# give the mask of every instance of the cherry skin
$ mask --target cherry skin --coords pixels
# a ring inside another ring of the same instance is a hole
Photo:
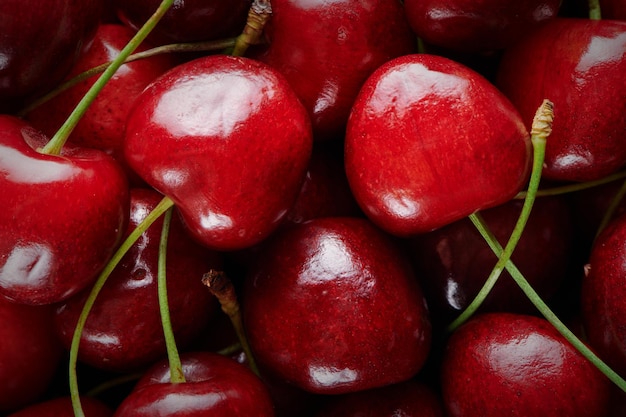
[[[187,417],[203,416],[226,417],[274,417],[273,405],[266,388],[258,377],[247,368],[231,359],[211,352],[193,352],[180,354],[186,383],[170,383],[169,364],[165,361],[156,364],[145,373],[132,391],[115,412],[115,417],[131,416],[136,417],[168,416]]]
[[[429,303],[433,319],[445,326],[458,316],[469,304],[479,292],[498,260],[469,219],[463,219],[431,232],[414,237],[410,242],[410,253]],[[566,278],[574,251],[573,240],[574,225],[570,211],[569,201],[562,196],[537,198],[521,238],[512,256],[512,260],[543,299],[548,300],[554,295]],[[524,295],[506,270],[501,276],[481,306],[482,311],[504,311],[520,313],[536,313],[536,309]],[[481,212],[483,218],[503,247],[509,238],[521,211],[523,200],[513,200],[504,204]]]
[[[436,393],[424,384],[411,380],[406,382],[388,386],[335,397],[314,416],[317,417],[393,417],[398,416],[413,417],[443,417],[443,407],[440,399]]]
[[[380,67],[367,81],[358,96],[349,119],[345,145],[345,168],[351,188],[357,201],[367,216],[382,229],[399,236],[409,236],[430,231],[460,219],[478,210],[496,206],[510,200],[527,182],[531,161],[531,145],[528,132],[516,109],[492,84],[472,70],[447,58],[423,54],[412,54],[392,60]]]
[[[2,16],[0,20],[0,54],[2,61],[0,68],[0,111],[8,111],[28,95],[41,94],[56,85],[71,68],[81,51],[88,47],[97,26],[103,4],[103,0],[81,0],[70,2],[63,0],[48,0],[27,2],[19,0],[5,0],[2,4]]]
[[[113,272],[99,294],[91,310],[83,331],[78,356],[79,360],[94,367],[111,371],[124,372],[143,368],[166,355],[166,350],[159,310],[157,283],[159,248],[163,220],[159,218],[131,248]],[[217,302],[201,282],[202,275],[209,270],[221,268],[221,256],[199,245],[188,236],[177,216],[173,217],[169,232],[166,271],[170,313],[177,344],[182,350],[204,330],[217,307]],[[55,321],[59,336],[69,350],[76,324],[88,294],[84,292],[57,306]],[[162,199],[161,195],[151,189],[131,189],[131,203],[130,220],[127,235],[131,232]]]
[[[624,278],[626,274],[624,259],[626,255],[625,237],[626,233],[626,219],[625,215],[621,215],[610,223],[597,238],[592,248],[581,292],[582,314],[585,330],[590,344],[604,360],[608,362],[617,372],[622,374],[626,373],[626,339],[624,313],[626,307],[624,295]]]
[[[38,403],[31,405],[11,414],[6,417],[73,417],[75,416],[70,397],[60,397]],[[85,417],[111,417],[114,413],[107,405],[93,397],[83,396],[81,399],[81,403]]]
[[[313,140],[308,116],[287,82],[278,72],[265,64],[246,58],[217,55],[194,60],[175,67],[151,84],[138,99],[126,125],[125,158],[135,172],[154,188],[175,202],[189,231],[198,241],[211,248],[219,250],[241,249],[259,243],[278,227],[297,197],[301,187],[311,154]]]
[[[358,91],[365,80],[377,67],[392,58],[415,51],[415,40],[407,21],[400,0],[363,0],[356,2],[348,0],[272,0],[272,16],[264,31],[268,41],[268,48],[253,56],[271,65],[284,74],[310,114],[316,140],[330,140],[343,137],[349,112]]]
[[[214,40],[237,35],[243,30],[248,10],[251,4],[251,0],[174,0],[173,4],[149,36],[151,40],[158,44],[190,42]],[[132,29],[138,30],[144,23],[157,9],[161,0],[139,0],[130,2],[123,0],[112,0],[117,10],[118,18]]]
[[[408,19],[415,33],[427,43],[458,51],[469,52],[479,52],[505,48],[516,41],[534,28],[557,15],[561,1],[557,0],[470,0],[406,0],[404,3]]]
[[[476,416],[538,416],[599,417],[605,415],[611,386],[609,380],[558,333],[552,325],[542,318],[508,313],[489,313],[477,316],[458,329],[449,339],[442,364],[441,383],[445,408],[449,417]]]
[[[42,154],[35,150],[47,144],[47,138],[23,121],[11,116],[0,116],[0,188],[3,197],[4,213],[0,218],[0,293],[18,302],[32,304],[48,304],[62,301],[81,291],[93,282],[121,240],[129,215],[129,195],[127,179],[118,164],[103,152],[97,150],[65,146],[60,156]]]
[[[548,98],[554,103],[555,117],[551,134],[547,144],[543,176],[548,179],[562,181],[589,181],[601,178],[621,168],[626,162],[626,147],[623,142],[626,120],[623,116],[626,105],[626,84],[622,82],[626,67],[626,22],[604,20],[596,21],[587,19],[559,18],[550,21],[507,50],[501,60],[496,82],[499,87],[511,100],[525,119],[530,119],[544,98]]]
[[[266,372],[309,392],[320,394],[339,394],[373,388],[410,379],[421,369],[429,352],[431,331],[426,303],[407,260],[395,242],[364,218],[333,217],[316,219],[282,230],[264,246],[246,278],[243,299],[244,323],[255,360]]]
[[[134,100],[150,82],[175,65],[176,61],[171,54],[164,54],[123,65],[120,68],[94,101],[71,134],[69,141],[77,145],[99,149],[111,154],[130,173],[123,157],[123,146],[125,123]],[[99,26],[89,49],[79,57],[66,79],[71,78],[94,67],[113,60],[135,34],[131,29],[120,24],[104,24]],[[98,75],[82,82],[32,110],[26,115],[26,119],[34,126],[46,134],[52,136],[59,129],[88,90],[96,82]],[[149,45],[143,44],[136,50],[138,52],[148,49]]]
[[[0,344],[0,407],[0,413],[13,411],[37,401],[47,389],[52,380],[61,360],[63,348],[53,329],[53,309],[49,306],[31,306],[18,304],[0,296],[0,336],[3,340]]]

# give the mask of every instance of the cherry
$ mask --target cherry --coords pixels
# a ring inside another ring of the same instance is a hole
[[[72,406],[70,397],[58,397],[25,407],[16,412],[6,417],[74,417],[74,412]],[[86,417],[109,417],[113,415],[113,411],[104,403],[92,397],[83,396],[81,400],[83,407],[84,413]]]
[[[120,372],[125,372],[143,368],[165,356],[166,351],[157,298],[157,271],[162,223],[162,219],[153,224],[127,253],[110,277],[98,296],[82,332],[78,360],[97,368]],[[168,301],[178,346],[185,347],[204,330],[217,307],[216,301],[204,287],[201,282],[202,275],[211,268],[221,268],[221,257],[199,245],[188,236],[179,220],[176,216],[170,227],[167,255]],[[66,347],[70,348],[75,326],[88,294],[82,293],[57,306],[56,323],[59,334]],[[159,202],[163,197],[151,189],[131,189],[131,210],[128,235]]]
[[[18,304],[0,296],[0,336],[3,340],[0,344],[0,398],[0,413],[13,411],[39,400],[48,388],[61,361],[63,351],[62,346],[53,329],[53,309],[49,306],[31,306]]]
[[[229,358],[210,352],[192,352],[181,355],[183,370],[187,383],[170,383],[170,372],[167,362],[157,363],[144,374],[133,390],[115,411],[115,417],[131,416],[136,417],[162,415],[174,415],[182,417],[203,416],[209,415],[217,417],[274,417],[273,405],[265,386],[249,369]]]
[[[90,43],[98,23],[103,3],[103,0],[80,0],[69,2],[62,0],[40,0],[29,2],[18,0],[4,0],[2,6],[2,16],[0,20],[0,53],[2,65],[0,65],[0,112],[15,109],[21,99],[34,94],[40,94],[50,89],[63,78],[75,62],[76,58]]]
[[[625,215],[621,215],[607,226],[597,238],[592,248],[584,279],[581,293],[582,315],[585,329],[590,345],[597,351],[599,356],[603,359],[620,374],[626,373],[626,340],[624,314],[624,288],[625,264],[623,260],[626,255],[626,250],[624,236],[626,232],[626,219]]]
[[[3,195],[4,213],[0,218],[0,293],[18,302],[32,304],[47,304],[63,301],[87,287],[105,265],[120,241],[128,220],[129,196],[127,180],[118,164],[102,151],[65,146],[61,155],[48,155],[36,151],[47,143],[47,138],[26,123],[12,116],[0,116],[0,189]]]
[[[531,146],[529,134],[516,109],[492,84],[470,69],[446,58],[423,54],[412,54],[392,60],[381,66],[366,82],[358,96],[350,116],[345,143],[345,162],[348,179],[355,198],[367,216],[382,229],[400,236],[409,236],[433,230],[462,218],[478,210],[495,206],[512,199],[527,181],[531,164]]]
[[[125,147],[125,156],[130,166],[150,185],[173,200],[176,204],[190,233],[205,246],[220,250],[240,249],[258,243],[276,229],[294,202],[300,190],[311,154],[312,136],[308,116],[287,82],[277,71],[266,65],[247,58],[214,55],[194,60],[175,67],[151,84],[138,99],[127,123]]]
[[[542,318],[508,313],[487,313],[473,318],[451,335],[446,348],[442,365],[441,378],[442,393],[446,411],[450,417],[473,416],[569,416],[602,416],[606,414],[611,384],[605,377],[556,331],[552,325]]]
[[[278,69],[288,80],[310,115],[316,140],[341,139],[345,132],[345,125],[353,102],[363,82],[378,66],[392,58],[415,51],[415,41],[405,16],[401,3],[396,0],[362,0],[358,2],[347,0],[272,0],[272,16],[265,29],[269,47],[252,56]]]
[[[626,147],[623,143],[623,135],[626,128],[626,120],[623,115],[626,104],[626,85],[621,81],[626,70],[626,22],[567,18],[558,18],[550,21],[507,50],[502,58],[497,77],[497,84],[519,110],[524,118],[530,118],[543,98],[549,97],[555,106],[555,119],[551,136],[546,149],[545,167],[543,171],[544,178],[561,181],[588,181],[598,179],[616,171],[626,163]]]
[[[432,232],[414,237],[410,241],[410,252],[435,320],[441,324],[446,325],[462,312],[478,293],[496,263],[497,258],[468,219],[463,219]],[[544,300],[549,300],[565,280],[573,250],[573,222],[568,200],[561,196],[537,198],[521,238],[512,256],[513,261]],[[482,311],[503,311],[536,314],[536,309],[523,294],[506,270],[482,305]],[[481,215],[496,237],[504,245],[511,234],[524,203],[520,200],[513,200],[502,205],[483,211]]]
[[[505,48],[524,36],[538,26],[557,15],[561,0],[483,0],[479,1],[459,0],[405,0],[404,4],[409,22],[417,35],[427,43],[459,51],[470,52],[479,52]]]
[[[415,375],[423,366],[429,350],[431,329],[426,304],[412,271],[396,243],[364,218],[317,218],[282,230],[265,244],[246,278],[243,300],[244,323],[253,354],[260,368],[306,391],[321,394],[347,393],[404,381]]]
[[[175,65],[176,61],[171,55],[165,54],[136,61],[122,66],[99,94],[73,131],[68,141],[75,144],[103,150],[115,157],[122,166],[126,167],[123,155],[123,146],[125,123],[134,100],[150,82]],[[70,79],[92,68],[113,60],[135,34],[131,29],[119,24],[102,24],[98,28],[90,48],[82,54],[66,78]],[[94,83],[98,76],[93,76],[29,111],[25,116],[31,124],[49,136],[53,136],[80,100]],[[149,45],[144,44],[136,52],[148,49]],[[127,173],[132,171],[127,168]]]
[[[203,41],[238,35],[243,28],[248,10],[251,4],[250,0],[176,0],[150,35],[150,39],[158,44],[171,43]],[[112,0],[117,10],[118,18],[131,28],[137,30],[149,18],[159,5],[162,0],[138,0],[130,2],[123,0]]]

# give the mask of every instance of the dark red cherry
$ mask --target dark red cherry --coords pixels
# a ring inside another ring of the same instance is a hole
[[[44,401],[31,405],[11,414],[6,417],[73,417],[75,416],[70,397],[66,396]],[[106,404],[93,397],[87,396],[81,397],[81,404],[85,417],[111,417],[114,411]]]

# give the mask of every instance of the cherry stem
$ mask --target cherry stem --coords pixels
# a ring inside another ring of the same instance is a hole
[[[114,388],[124,384],[136,381],[140,379],[142,375],[141,373],[133,373],[131,374],[123,375],[113,379],[104,382],[97,386],[93,388],[88,392],[87,392],[86,396],[91,397],[96,397],[112,388]]]
[[[254,0],[249,10],[245,27],[240,35],[235,39],[235,43],[229,55],[238,56],[244,56],[250,45],[256,45],[262,43],[263,30],[272,13],[272,8],[269,0]]]
[[[536,196],[539,197],[552,196],[565,194],[580,191],[609,183],[626,178],[626,171],[622,171],[607,176],[597,180],[572,184],[539,190],[537,192]],[[513,198],[518,199],[523,199],[526,197],[527,191],[522,191]]]
[[[511,235],[503,251],[485,283],[477,295],[461,314],[448,326],[447,331],[452,332],[465,322],[478,310],[493,288],[504,269],[520,239],[525,228],[533,206],[541,178],[545,153],[547,138],[551,132],[551,127],[554,115],[553,110],[553,104],[548,100],[544,100],[542,104],[537,111],[533,121],[531,132],[531,140],[533,147],[533,164],[528,189],[521,212]],[[469,216],[472,223],[483,221],[479,213],[474,213]]]
[[[163,0],[157,10],[139,30],[97,80],[82,98],[61,127],[41,151],[43,153],[53,155],[59,155],[63,147],[74,129],[84,114],[100,92],[121,66],[124,62],[149,34],[174,2],[174,0]]]
[[[580,353],[603,373],[608,378],[626,393],[626,381],[613,370],[579,339],[554,313],[535,291],[512,261],[508,261],[506,265],[507,270],[521,289],[532,303],[548,322],[550,322],[562,336],[572,344]],[[501,246],[495,237],[490,231],[487,225],[478,218],[476,218],[476,223],[474,223],[484,239],[486,240],[492,250],[497,256],[501,256],[503,251]]]
[[[159,308],[166,346],[170,370],[170,383],[182,383],[186,382],[180,358],[176,344],[171,319],[168,300],[166,272],[167,245],[173,209],[172,207],[166,211],[164,218],[159,248],[158,269],[157,279]]]
[[[623,198],[626,193],[626,182],[623,182],[620,188],[616,194],[611,201],[609,206],[604,214],[596,233],[595,238],[599,235],[610,222],[613,218]]]
[[[139,238],[158,218],[175,204],[169,197],[164,197],[159,203],[133,231],[128,236],[113,255],[96,280],[86,300],[76,325],[72,339],[69,355],[69,380],[70,394],[75,417],[84,417],[84,415],[80,401],[76,369],[79,345],[83,330],[89,314],[95,302],[98,295],[112,272],[124,256],[132,246]]]
[[[589,19],[594,20],[601,20],[601,11],[600,0],[588,0],[589,12]]]
[[[235,43],[235,38],[227,38],[227,39],[211,41],[190,43],[169,44],[156,47],[129,55],[122,64],[130,63],[138,60],[145,59],[159,55],[171,53],[200,52],[208,52],[221,50],[233,47]],[[113,61],[109,61],[81,73],[59,85],[55,89],[43,96],[35,100],[17,114],[23,117],[31,111],[65,91],[73,87],[83,81],[103,72],[112,65]]]
[[[233,326],[239,341],[244,352],[251,370],[260,378],[260,373],[255,361],[245,333],[240,308],[234,287],[231,281],[223,271],[211,270],[203,275],[202,282],[218,300],[221,306],[222,311],[228,316]]]

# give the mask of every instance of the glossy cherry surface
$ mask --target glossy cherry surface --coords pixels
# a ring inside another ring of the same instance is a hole
[[[601,357],[623,374],[626,370],[626,321],[624,312],[626,308],[626,294],[624,290],[624,280],[626,276],[626,264],[624,260],[626,256],[626,217],[622,214],[610,224],[597,238],[592,249],[588,263],[581,293],[583,319],[587,336],[590,344],[598,353]]]
[[[175,65],[176,61],[170,53],[136,61],[122,66],[99,94],[71,134],[69,141],[74,144],[103,150],[115,157],[120,164],[126,168],[123,156],[123,144],[126,119],[135,99],[150,82]],[[131,29],[120,24],[102,24],[98,28],[90,48],[79,57],[66,79],[70,79],[94,67],[113,60],[135,34]],[[99,76],[94,76],[40,105],[26,115],[26,119],[34,126],[51,137],[63,124],[74,108]],[[138,48],[137,53],[149,47],[145,43]]]
[[[381,228],[393,234],[407,236],[430,231],[460,219],[477,210],[492,207],[510,200],[526,183],[530,166],[531,145],[525,124],[512,104],[484,78],[468,68],[449,59],[432,55],[414,54],[395,59],[380,67],[368,80],[361,91],[350,116],[345,144],[345,162],[348,179],[355,198],[367,216]]]
[[[157,281],[160,238],[163,220],[159,218],[140,238],[118,265],[99,294],[86,322],[82,335],[78,356],[79,360],[97,368],[121,372],[140,369],[165,356],[166,350],[157,297]],[[201,282],[202,275],[209,270],[221,268],[221,256],[199,245],[188,236],[176,214],[170,226],[166,264],[168,302],[172,324],[177,344],[181,349],[185,347],[204,330],[217,306],[216,300]],[[56,313],[56,324],[58,332],[66,347],[70,346],[77,320],[82,310],[87,294],[83,292],[58,306]],[[151,189],[131,189],[131,208],[128,235],[162,199],[161,195]]]
[[[404,4],[409,22],[414,31],[427,43],[459,51],[470,52],[488,51],[507,47],[540,24],[556,16],[560,6],[561,0],[409,0],[405,0]]]
[[[0,399],[0,414],[16,410],[39,400],[42,395],[47,389],[61,361],[63,348],[53,329],[53,309],[48,306],[31,306],[18,304],[0,296],[0,337],[2,341],[0,345]]]
[[[168,72],[145,90],[138,100],[128,121],[126,133],[125,156],[132,168],[150,185],[173,200],[179,209],[186,225],[193,236],[208,247],[221,250],[239,249],[258,243],[276,229],[294,202],[300,190],[312,151],[312,135],[308,115],[284,78],[275,70],[265,64],[250,59],[225,56],[210,56],[185,63]]]
[[[626,22],[605,20],[595,21],[587,19],[559,18],[549,22],[506,51],[502,59],[497,77],[497,84],[519,110],[525,120],[531,119],[542,100],[548,97],[554,104],[555,118],[551,135],[547,144],[543,176],[548,179],[571,181],[587,181],[597,179],[616,171],[626,163],[626,148],[623,139],[626,128],[626,120],[623,116],[626,108],[626,84],[622,82],[626,67]]]
[[[11,414],[6,417],[75,417],[70,397],[68,396],[55,398],[31,405]],[[81,399],[81,404],[85,417],[109,417],[113,415],[113,411],[107,405],[93,397],[83,396]]]
[[[201,41],[239,35],[243,29],[251,0],[174,0],[172,5],[150,35],[150,39],[159,44]],[[140,28],[151,15],[156,11],[160,4],[161,0],[138,0],[130,2],[123,0],[111,0],[115,5],[119,19],[134,30]]]
[[[30,2],[19,0],[3,0],[0,18],[0,57],[0,111],[6,111],[27,95],[39,94],[50,89],[64,77],[74,63],[81,51],[88,47],[99,21],[103,0],[80,0],[69,2],[62,0],[39,0]]]
[[[267,243],[247,277],[243,301],[244,322],[252,350],[259,365],[270,373],[310,392],[324,394],[347,393],[381,386],[409,379],[420,370],[429,352],[431,331],[426,303],[406,259],[391,239],[365,219],[333,217],[316,219],[285,229]]]
[[[272,0],[272,17],[265,30],[269,45],[267,49],[255,57],[271,65],[284,74],[310,115],[316,139],[335,139],[343,137],[350,109],[361,86],[367,77],[380,65],[392,58],[415,51],[415,40],[407,21],[401,3],[396,0],[361,0],[357,2],[349,0]]]
[[[610,382],[545,320],[537,317],[505,313],[489,313],[477,316],[458,329],[449,340],[443,361],[441,379],[444,404],[449,417],[478,416],[488,417],[505,415],[512,416],[605,416],[610,389]]]
[[[129,194],[127,181],[119,165],[105,153],[97,150],[65,146],[60,157],[43,154],[35,150],[47,144],[47,138],[23,121],[10,116],[0,116],[0,190],[5,213],[0,218],[0,293],[19,302],[31,304],[45,304],[63,301],[88,286],[108,261],[120,241],[128,221],[129,205]]]
[[[249,369],[229,358],[218,354],[207,352],[193,352],[180,355],[186,382],[174,384],[170,383],[169,365],[166,361],[156,364],[145,373],[130,394],[116,410],[115,416],[149,417],[156,416],[199,417],[208,415],[218,417],[274,417],[273,405],[266,388],[258,377],[252,373]]]

